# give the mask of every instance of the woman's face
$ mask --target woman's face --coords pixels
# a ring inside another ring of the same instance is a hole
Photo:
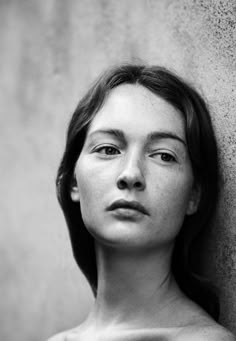
[[[86,227],[97,242],[118,248],[141,248],[145,249],[172,243],[181,228],[185,215],[193,214],[197,210],[198,200],[198,194],[194,189],[194,182],[192,169],[186,144],[184,121],[182,114],[171,105],[142,86],[125,84],[112,90],[103,106],[98,112],[89,127],[84,145],[75,168],[75,175],[77,182],[71,193],[72,200],[79,202],[83,220]]]

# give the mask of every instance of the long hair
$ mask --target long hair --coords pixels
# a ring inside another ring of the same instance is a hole
[[[70,195],[73,184],[75,165],[84,143],[89,125],[98,111],[104,103],[111,90],[122,84],[137,84],[141,85],[168,102],[181,112],[184,118],[187,144],[195,181],[201,188],[201,196],[197,212],[190,216],[186,216],[176,240],[172,258],[172,271],[179,286],[186,295],[205,309],[217,321],[219,317],[219,307],[218,298],[209,281],[198,274],[196,269],[196,243],[209,225],[215,210],[218,196],[218,162],[216,141],[208,109],[203,99],[193,88],[180,78],[163,67],[156,66],[132,65],[127,64],[109,70],[96,81],[79,103],[68,126],[66,145],[62,160],[59,167],[56,182],[58,199],[64,214],[68,227],[74,256],[77,263],[88,280],[95,295],[97,288],[97,269],[93,237],[89,233],[84,225],[78,203],[73,202]]]

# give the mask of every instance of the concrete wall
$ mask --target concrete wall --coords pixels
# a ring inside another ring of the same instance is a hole
[[[2,340],[35,341],[43,340],[58,331],[74,326],[84,318],[92,302],[92,296],[86,282],[73,261],[64,220],[55,197],[54,178],[63,147],[66,123],[78,100],[92,80],[106,67],[117,62],[143,60],[150,63],[164,65],[176,71],[195,85],[208,99],[219,143],[222,173],[222,193],[216,220],[207,244],[206,263],[212,277],[221,288],[222,311],[221,320],[224,325],[236,332],[236,155],[236,5],[234,0],[89,0],[20,0],[0,0],[0,129],[1,161],[0,174],[1,228],[0,232],[1,272],[0,334]]]

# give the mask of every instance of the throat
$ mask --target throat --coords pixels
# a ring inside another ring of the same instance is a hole
[[[133,327],[149,326],[151,327],[156,325],[158,318],[167,314],[168,307],[171,303],[180,293],[177,285],[170,271],[170,256],[169,254],[141,256],[140,257],[129,255],[116,256],[114,252],[109,255],[97,247],[96,253],[97,257],[98,277],[98,281],[97,296],[90,317],[96,320],[98,325],[108,325],[108,320],[111,325],[117,324],[126,325]],[[159,318],[161,324],[163,324],[163,318]]]

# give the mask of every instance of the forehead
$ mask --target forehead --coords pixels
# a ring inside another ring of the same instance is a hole
[[[89,128],[88,134],[100,129],[120,129],[128,133],[132,133],[144,135],[154,130],[165,130],[172,131],[184,137],[185,133],[184,128],[184,119],[181,113],[169,103],[146,88],[140,85],[126,84],[122,84],[111,91],[104,103],[94,118]]]

